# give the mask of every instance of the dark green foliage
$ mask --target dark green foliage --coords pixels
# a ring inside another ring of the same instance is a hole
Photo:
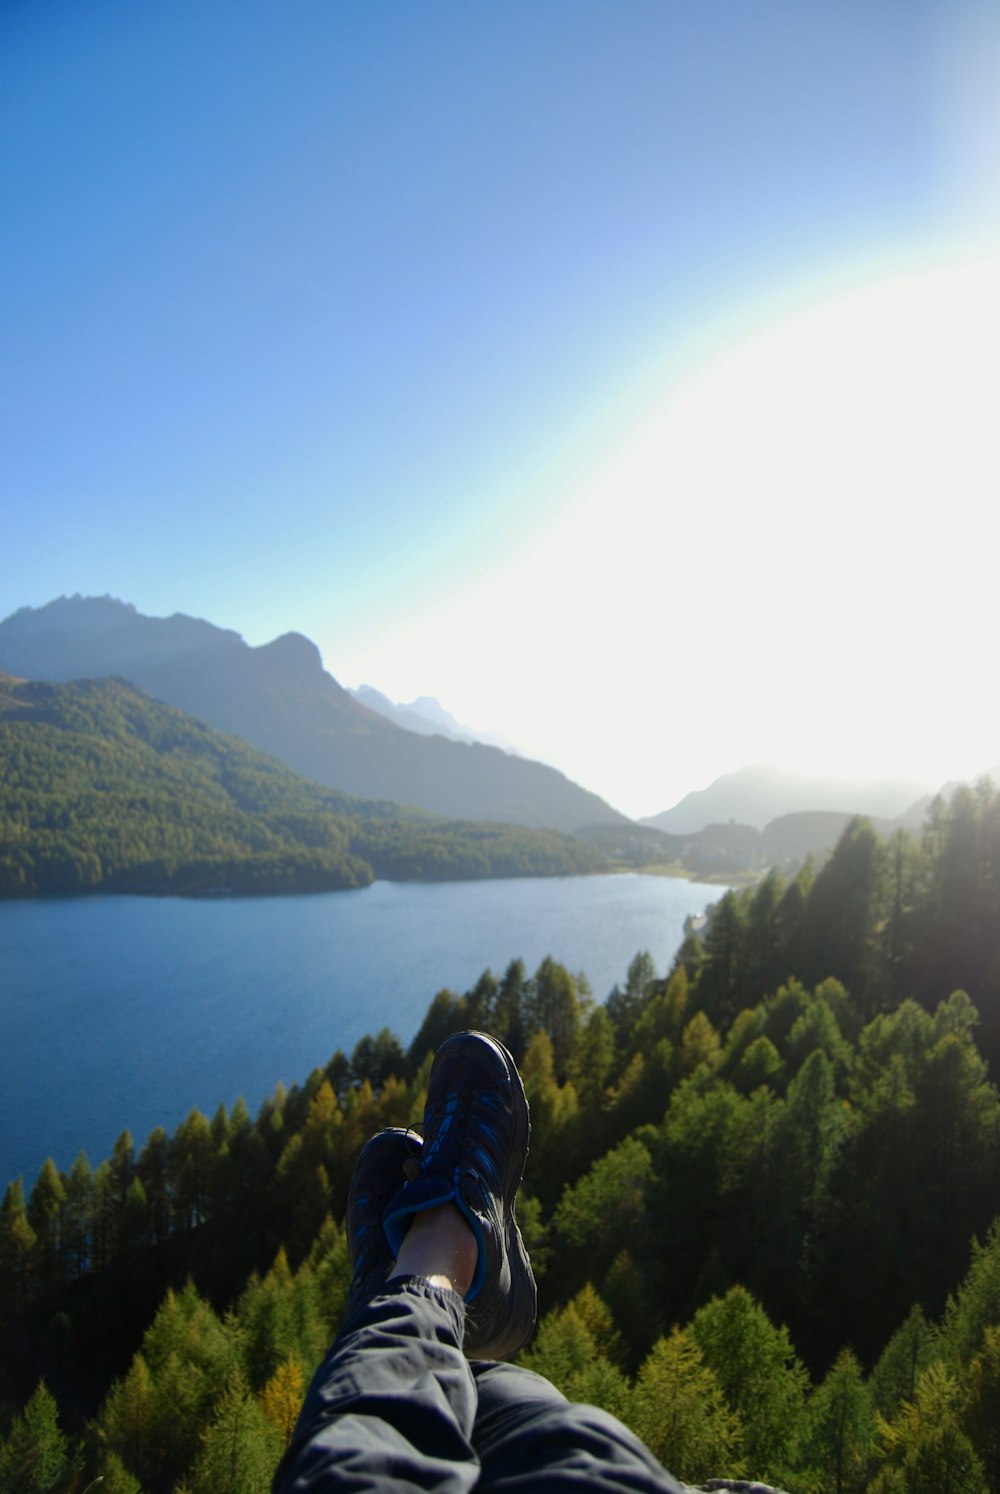
[[[742,1451],[747,1464],[761,1480],[781,1482],[795,1463],[797,1434],[800,1428],[808,1378],[796,1356],[786,1329],[775,1327],[744,1287],[734,1287],[723,1297],[717,1297],[700,1309],[691,1321],[691,1335],[718,1380],[727,1403],[740,1417],[744,1430]]]
[[[55,1494],[65,1488],[65,1479],[70,1469],[67,1441],[59,1425],[56,1402],[44,1383],[40,1383],[0,1449],[0,1494]]]
[[[832,1494],[864,1494],[876,1457],[876,1423],[872,1395],[857,1358],[849,1348],[841,1352],[824,1381],[814,1392],[807,1407],[802,1442],[802,1463],[816,1471],[821,1488],[830,1490]]]
[[[927,1319],[922,1309],[917,1305],[912,1308],[905,1321],[889,1340],[871,1372],[870,1383],[875,1409],[890,1421],[896,1415],[904,1402],[913,1400],[919,1377],[937,1355],[937,1330]]]
[[[745,1472],[742,1451],[745,1433],[740,1413],[728,1403],[715,1371],[707,1364],[693,1335],[676,1328],[657,1342],[639,1370],[627,1414],[635,1431],[670,1470],[685,1481],[737,1475]]]
[[[386,1028],[333,1058],[288,1093],[280,1087],[253,1119],[241,1103],[208,1119],[194,1111],[172,1136],[155,1131],[139,1151],[126,1131],[96,1170],[81,1155],[67,1174],[48,1162],[28,1195],[12,1184],[0,1208],[0,1335],[23,1346],[0,1391],[26,1406],[40,1374],[56,1363],[74,1418],[58,1435],[78,1435],[87,1478],[101,1473],[123,1494],[207,1488],[231,1475],[260,1488],[287,1435],[296,1399],[342,1314],[349,1271],[341,1221],[354,1157],[372,1131],[420,1116],[431,1054],[449,1032],[469,1025],[495,1031],[518,1056],[532,1108],[532,1144],[518,1213],[539,1268],[542,1323],[526,1361],[645,1432],[685,1474],[760,1477],[807,1494],[910,1494],[913,1490],[1000,1491],[1000,1100],[977,1043],[999,998],[983,959],[973,989],[900,1000],[896,984],[917,950],[934,951],[930,927],[947,943],[949,811],[939,805],[926,844],[879,846],[855,823],[827,867],[783,887],[776,879],[725,899],[701,943],[692,930],[665,980],[639,955],[614,1003],[593,1007],[585,986],[550,959],[530,977],[520,960],[463,993],[439,992],[408,1052]],[[979,846],[982,827],[961,801],[962,834]],[[851,893],[854,876],[866,884],[875,914],[865,916]],[[974,795],[975,814],[988,823],[996,796]],[[0,1467],[24,1441],[13,1421]],[[990,906],[991,886],[974,892],[980,910]],[[841,931],[829,935],[816,907]]]
[[[580,842],[552,832],[445,820],[389,803],[361,801],[314,784],[239,740],[225,736],[118,680],[20,684],[0,679],[0,897],[103,891],[203,895],[328,891],[367,885],[374,877],[432,880],[586,873],[602,866],[600,855]]]
[[[900,831],[884,844],[866,819],[852,819],[827,861],[816,874],[808,863],[787,887],[773,872],[755,890],[731,891],[710,910],[708,927],[697,935],[690,927],[677,958],[693,984],[692,1004],[722,1026],[794,977],[810,988],[833,978],[851,995],[835,1012],[843,1037],[855,1042],[860,1026],[881,1011],[891,1011],[908,995],[931,1011],[951,990],[966,990],[981,1019],[979,1047],[995,1072],[1000,1064],[1000,794],[987,778],[973,788],[959,788],[950,801],[936,800],[919,843]]]

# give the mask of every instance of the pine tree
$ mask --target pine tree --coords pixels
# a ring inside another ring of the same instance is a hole
[[[298,1358],[294,1355],[281,1363],[261,1391],[261,1401],[265,1416],[280,1434],[285,1448],[289,1445],[302,1405],[305,1387],[302,1366]]]
[[[16,1313],[29,1293],[33,1279],[37,1254],[37,1240],[27,1215],[22,1182],[20,1176],[8,1185],[0,1209],[0,1304],[4,1303]]]
[[[190,1494],[269,1494],[272,1476],[282,1450],[281,1434],[270,1423],[238,1371],[233,1371],[216,1406],[212,1421],[202,1438],[202,1446],[190,1478]]]
[[[112,1386],[102,1406],[99,1421],[101,1439],[129,1471],[144,1479],[152,1477],[163,1464],[165,1451],[160,1445],[155,1392],[148,1364],[141,1354],[136,1354],[126,1375]]]
[[[801,1426],[807,1377],[795,1354],[786,1329],[775,1327],[744,1287],[733,1287],[724,1297],[715,1299],[697,1311],[689,1329],[707,1364],[715,1371],[728,1405],[739,1414],[745,1428],[744,1459],[755,1478],[780,1480],[792,1463]]]
[[[969,1368],[968,1400],[964,1410],[963,1425],[983,1465],[990,1494],[1000,1494],[1000,1324],[985,1328],[982,1350],[974,1358]]]
[[[60,1494],[70,1465],[67,1441],[58,1424],[56,1402],[44,1383],[40,1382],[22,1414],[14,1423],[9,1436],[0,1449],[0,1494]]]
[[[565,1190],[553,1217],[552,1226],[558,1248],[571,1253],[565,1264],[569,1273],[574,1263],[586,1264],[587,1275],[607,1268],[621,1249],[630,1244],[634,1248],[643,1238],[646,1219],[645,1193],[652,1166],[649,1152],[638,1139],[630,1137],[603,1157],[575,1184]]]
[[[740,1451],[745,1437],[740,1417],[727,1405],[717,1376],[705,1362],[698,1345],[690,1335],[675,1327],[669,1337],[659,1339],[640,1368],[626,1414],[627,1421],[668,1470],[686,1482],[701,1483],[710,1477],[737,1478],[746,1470]]]
[[[50,1286],[58,1280],[62,1269],[62,1251],[61,1222],[66,1199],[66,1191],[61,1177],[51,1158],[46,1158],[28,1202],[27,1216],[37,1241],[36,1262],[43,1282]]]
[[[66,1199],[63,1211],[62,1233],[63,1237],[65,1269],[71,1277],[78,1277],[87,1269],[90,1260],[93,1213],[93,1173],[86,1153],[81,1150],[74,1162],[65,1186]]]
[[[845,1349],[840,1354],[823,1382],[811,1396],[807,1409],[803,1451],[805,1462],[820,1473],[822,1490],[837,1494],[864,1494],[876,1452],[875,1414],[870,1392],[865,1384],[860,1365],[851,1350]]]
[[[894,1470],[902,1474],[907,1494],[982,1494],[985,1482],[984,1468],[961,1424],[965,1398],[958,1381],[938,1363],[932,1363],[918,1379],[913,1402],[904,1402],[896,1419],[891,1424],[880,1419],[879,1428],[888,1458]],[[885,1494],[877,1479],[871,1489]]]
[[[563,1308],[545,1316],[530,1346],[520,1358],[523,1365],[548,1379],[570,1400],[599,1406],[622,1417],[628,1401],[628,1383],[614,1361],[618,1346],[610,1313],[589,1285]]]
[[[1000,1322],[1000,1217],[990,1228],[985,1244],[973,1240],[972,1261],[966,1276],[957,1293],[949,1300],[942,1325],[942,1351],[954,1365],[967,1364],[982,1347],[986,1329]]]
[[[891,1421],[904,1401],[912,1401],[920,1375],[937,1354],[937,1331],[928,1321],[921,1307],[915,1304],[904,1322],[888,1341],[873,1369],[869,1381],[876,1410],[885,1418]]]
[[[98,1494],[143,1494],[142,1486],[137,1478],[127,1469],[119,1456],[111,1450],[103,1454],[100,1463]]]

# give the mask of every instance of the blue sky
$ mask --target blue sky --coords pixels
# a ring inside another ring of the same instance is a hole
[[[653,813],[721,771],[767,756],[795,766],[950,776],[1000,760],[1000,724],[978,683],[990,578],[975,571],[992,539],[997,485],[984,423],[943,368],[973,369],[982,392],[996,281],[999,27],[993,7],[978,4],[514,0],[503,5],[371,0],[142,5],[14,0],[0,9],[2,471],[6,564],[0,567],[0,615],[65,593],[114,594],[155,615],[184,610],[236,629],[254,644],[295,628],[316,639],[333,674],[403,699],[429,692],[473,725],[498,728],[633,813]],[[895,389],[926,361],[929,376],[870,430],[855,371]],[[963,728],[916,751],[927,679],[953,673],[940,711]],[[787,455],[808,428],[810,448],[865,451],[853,469]],[[936,630],[898,626],[936,570]],[[763,445],[731,439],[755,399]],[[816,395],[791,421],[769,418],[802,387]],[[942,452],[971,452],[963,472],[948,473]],[[859,497],[856,466],[882,475]],[[760,670],[775,647],[794,667]]]

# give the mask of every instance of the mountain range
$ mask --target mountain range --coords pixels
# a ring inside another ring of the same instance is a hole
[[[669,810],[641,820],[640,824],[677,835],[691,834],[711,824],[724,824],[732,820],[762,830],[778,817],[801,812],[830,812],[847,816],[858,814],[891,821],[904,828],[918,830],[931,798],[941,785],[900,779],[858,780],[796,774],[767,765],[750,765],[716,779],[706,789],[690,792]]]
[[[156,701],[121,678],[67,682],[19,681],[0,674],[0,897],[100,891],[189,895],[326,891],[366,885],[375,878],[425,881],[584,873],[602,868],[602,857],[577,839],[542,830],[442,818],[387,802],[368,802],[321,787],[235,737],[222,734],[174,707]]]
[[[249,647],[238,633],[186,615],[153,618],[114,598],[59,598],[42,608],[22,608],[0,623],[0,671],[22,678],[60,682],[84,678],[123,677],[156,699],[175,706],[220,731],[238,736],[318,783],[367,799],[391,800],[452,818],[496,821],[570,833],[587,824],[627,823],[626,817],[552,767],[511,755],[498,748],[409,731],[358,701],[324,669],[317,646],[299,633],[287,633],[260,647]]]
[[[596,849],[623,864],[674,864],[718,874],[791,862],[829,849],[852,814],[868,814],[883,834],[901,827],[918,833],[932,795],[954,787],[900,779],[862,781],[795,774],[766,765],[742,767],[637,824],[549,765],[525,758],[478,737],[428,695],[401,706],[368,685],[348,692],[324,669],[317,646],[299,633],[287,633],[260,647],[249,647],[238,633],[190,616],[149,617],[120,600],[74,597],[21,609],[0,623],[0,671],[22,678],[59,682],[116,676],[221,731],[240,737],[316,783],[365,799],[391,801],[450,818],[504,823],[585,835]]]

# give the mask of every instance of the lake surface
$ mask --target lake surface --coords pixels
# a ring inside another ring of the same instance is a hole
[[[253,1113],[278,1082],[301,1082],[339,1047],[349,1055],[359,1037],[387,1025],[408,1045],[438,990],[466,991],[487,967],[499,975],[518,956],[532,973],[547,954],[588,978],[596,998],[603,1001],[639,950],[648,950],[663,975],[682,937],[684,920],[721,896],[723,888],[671,878],[619,875],[421,885],[380,882],[362,890],[315,896],[206,901],[113,897],[0,903],[0,1193],[10,1178],[21,1173],[29,1190],[46,1155],[67,1171],[82,1146],[96,1166],[126,1127],[139,1146],[157,1124],[172,1131],[194,1105],[208,1114],[242,1094]]]

